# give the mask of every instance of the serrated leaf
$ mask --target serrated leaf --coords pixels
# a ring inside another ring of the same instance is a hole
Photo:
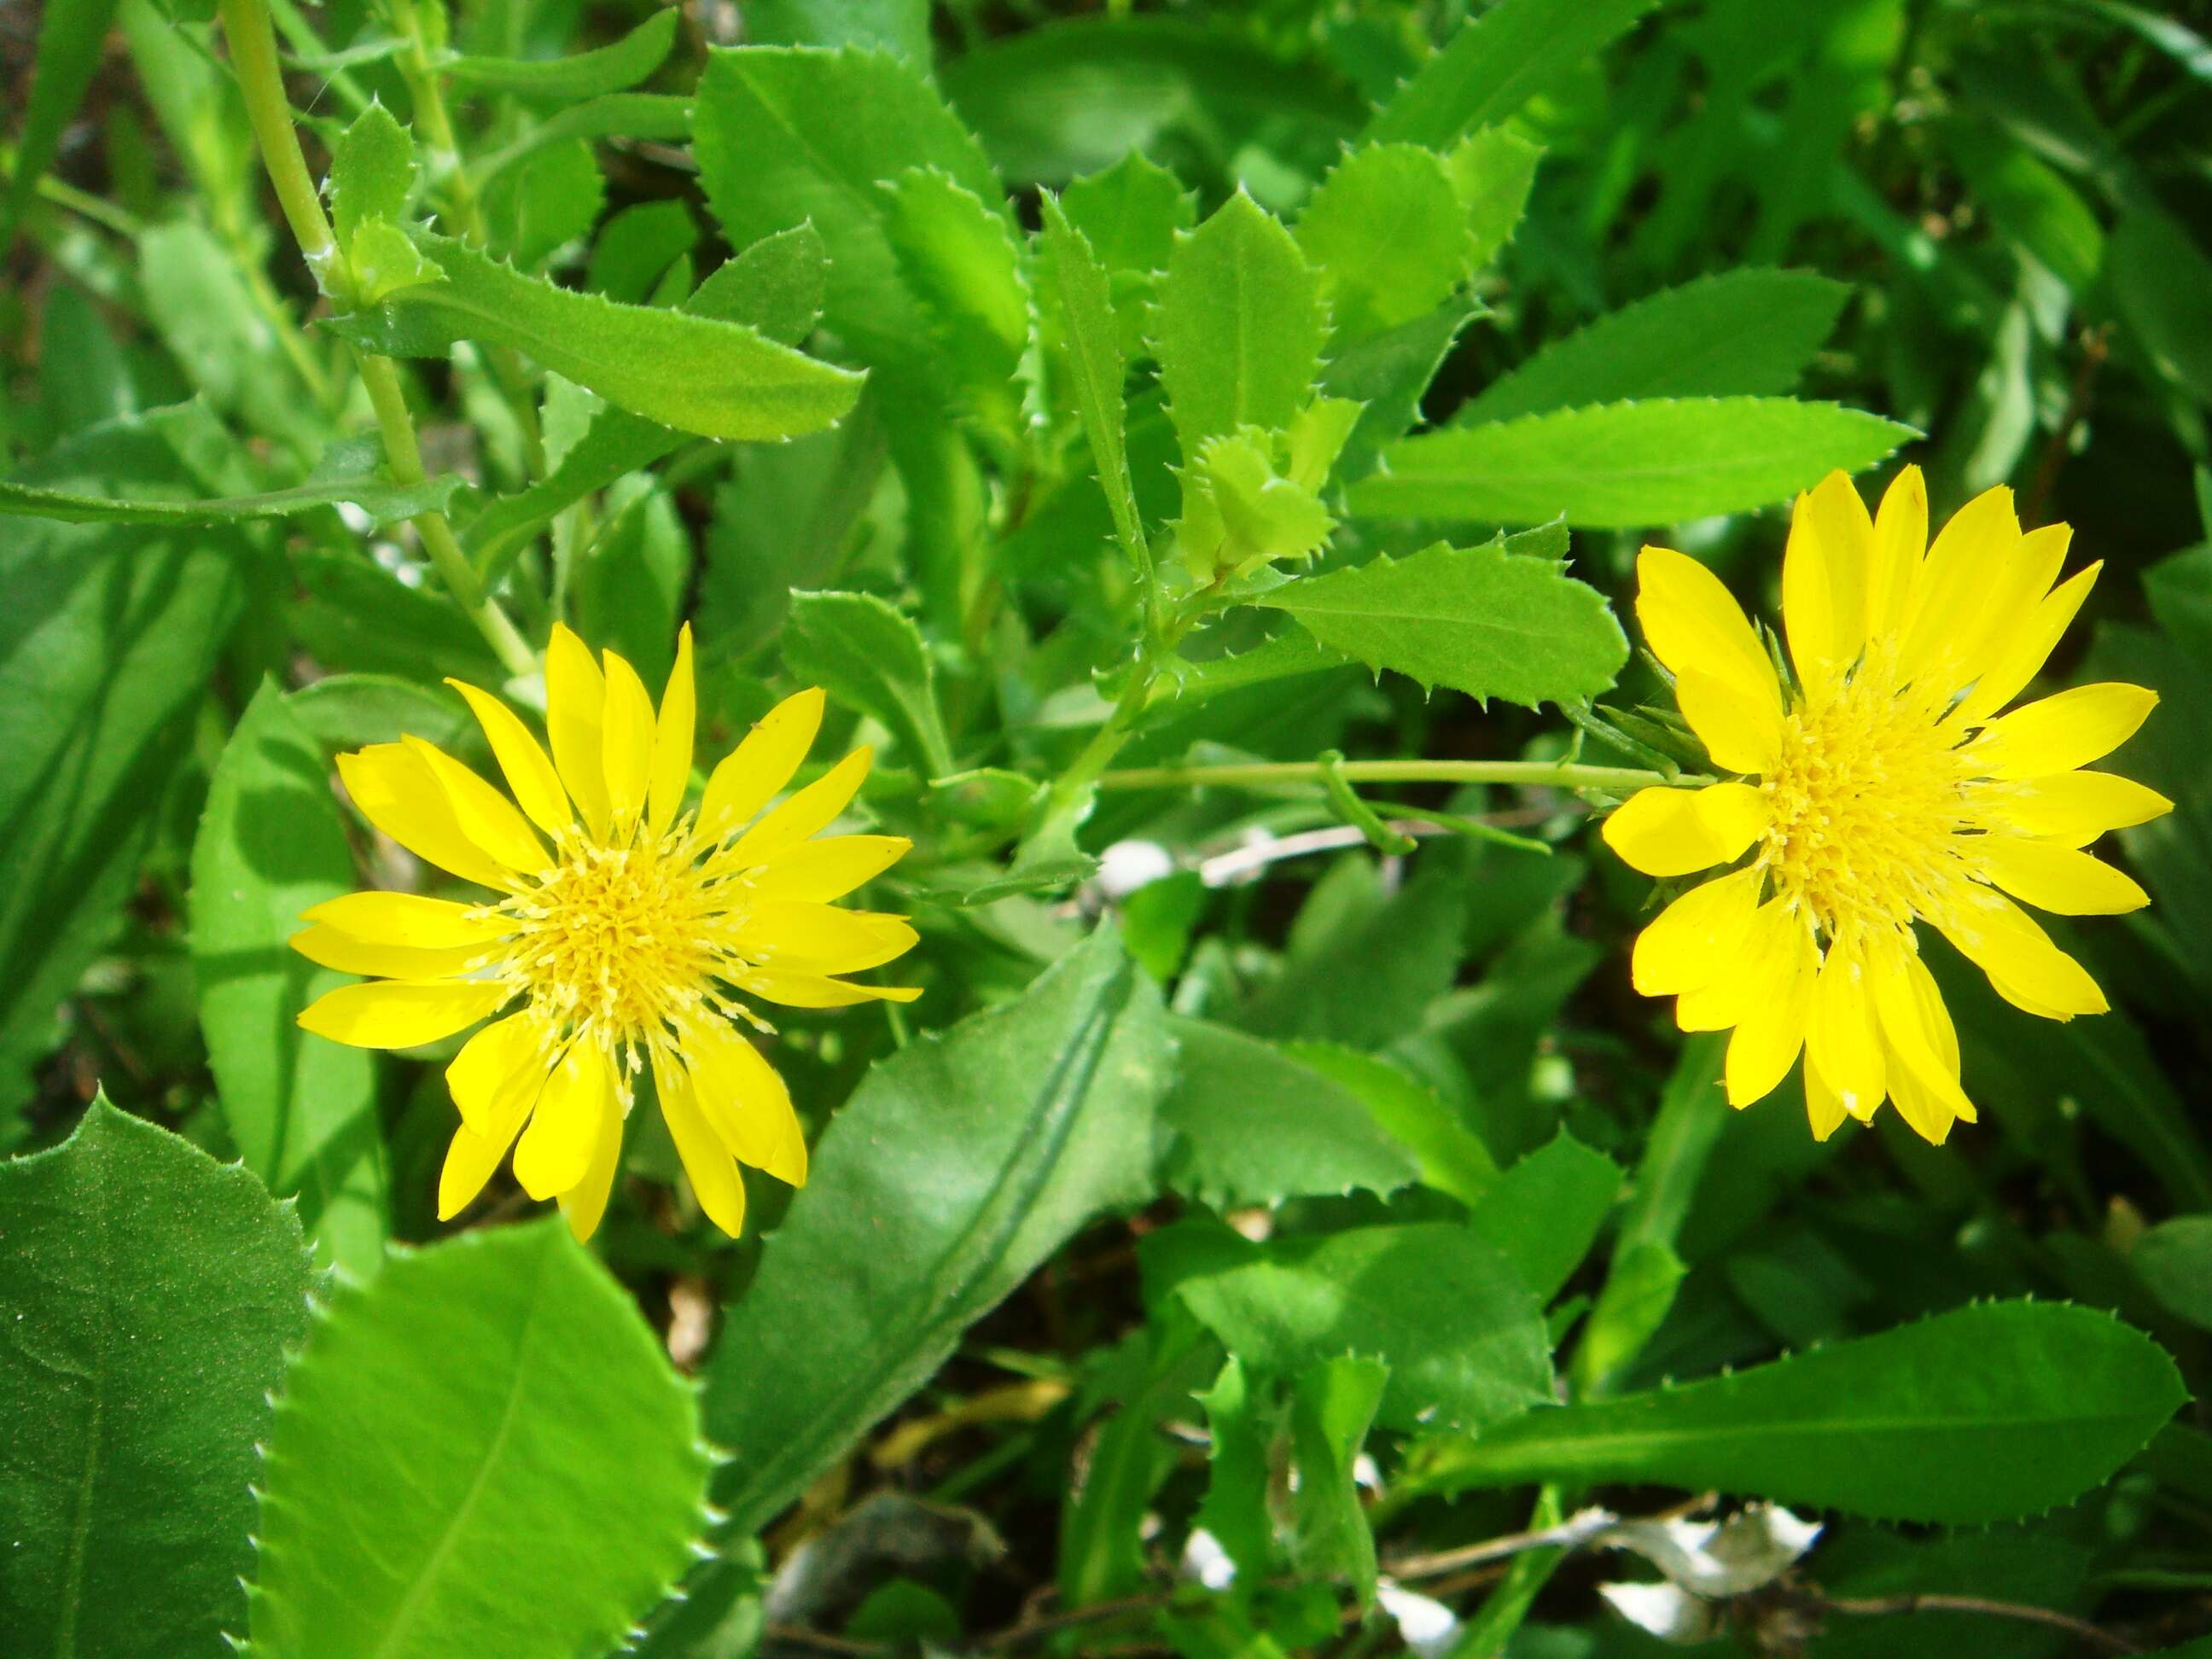
[[[450,239],[419,231],[416,244],[442,271],[444,282],[403,289],[372,310],[331,319],[325,326],[374,350],[400,356],[443,356],[457,339],[477,339],[513,347],[624,410],[680,430],[721,439],[769,440],[818,430],[842,418],[857,397],[862,377],[805,356],[748,326],[660,308],[626,306],[528,277]]]
[[[1609,1158],[1577,1141],[1563,1129],[1551,1142],[1518,1159],[1481,1194],[1469,1211],[1468,1225],[1513,1262],[1540,1300],[1547,1304],[1555,1297],[1595,1243],[1621,1188],[1621,1171]]]
[[[292,714],[274,682],[264,682],[237,724],[215,769],[191,857],[191,944],[200,1018],[222,1115],[245,1163],[276,1194],[301,1198],[302,1220],[331,1261],[365,1275],[380,1262],[387,1227],[374,1060],[368,1052],[310,1038],[295,1022],[309,1000],[350,977],[317,968],[287,946],[307,908],[357,887],[354,860],[319,744]]]
[[[144,491],[162,489],[165,482],[135,479],[125,471],[100,481],[119,494],[107,495],[0,481],[0,514],[82,524],[213,525],[290,517],[344,502],[359,507],[381,524],[444,509],[465,481],[455,474],[441,474],[413,485],[395,485],[379,475],[382,447],[371,438],[333,446],[307,479],[291,488],[246,495],[199,499],[179,499]]]
[[[963,407],[1010,434],[1021,424],[1021,363],[1036,327],[1019,248],[1002,214],[942,170],[914,167],[878,187],[888,199],[884,224],[903,279],[929,314]]]
[[[751,0],[744,18],[747,39],[766,45],[854,46],[883,50],[927,69],[932,57],[929,0]]]
[[[1458,195],[1443,162],[1431,151],[1412,144],[1371,144],[1347,154],[1316,189],[1300,213],[1293,231],[1299,248],[1322,276],[1335,340],[1340,344],[1395,327],[1430,313],[1471,274],[1476,247]]]
[[[618,40],[598,50],[538,60],[471,55],[450,58],[439,66],[440,72],[463,88],[531,99],[579,100],[617,92],[646,80],[665,60],[674,43],[682,9],[672,5],[660,9]]]
[[[398,222],[404,217],[418,173],[411,136],[380,102],[373,100],[347,128],[333,149],[329,186],[332,222],[341,245],[350,244],[358,228],[373,221]]]
[[[1793,1504],[1833,1508],[1879,1519],[1969,1525],[2009,1520],[2068,1503],[2112,1475],[2187,1398],[2173,1362],[2149,1339],[2101,1313],[2067,1304],[2011,1302],[1972,1305],[1912,1325],[1801,1353],[1745,1371],[1605,1402],[1540,1409],[1449,1448],[1417,1484],[1435,1492],[1540,1480],[1622,1481],[1754,1495]]]
[[[1376,1420],[1403,1430],[1428,1420],[1465,1425],[1492,1423],[1550,1398],[1551,1372],[1543,1318],[1534,1297],[1510,1261],[1464,1226],[1439,1223],[1365,1227],[1326,1235],[1279,1238],[1260,1246],[1216,1224],[1188,1223],[1147,1235],[1139,1246],[1150,1301],[1176,1297],[1250,1367],[1287,1376],[1346,1352],[1381,1358],[1391,1373]]]
[[[1603,404],[1418,434],[1388,449],[1382,471],[1350,490],[1350,507],[1358,515],[1530,525],[1559,518],[1575,526],[1618,528],[1674,524],[1693,518],[1745,511],[1784,501],[1835,470],[1857,472],[1888,455],[1914,432],[1903,425],[1840,405],[1774,398],[1739,397]]]
[[[1207,1022],[1178,1018],[1170,1026],[1179,1047],[1176,1081],[1160,1106],[1160,1122],[1176,1135],[1163,1158],[1163,1182],[1170,1189],[1218,1208],[1278,1202],[1291,1196],[1340,1194],[1358,1189],[1385,1194],[1412,1183],[1419,1173],[1413,1156],[1381,1128],[1359,1097],[1269,1042]]]
[[[1325,394],[1364,405],[1337,462],[1334,476],[1339,485],[1346,488],[1372,473],[1387,447],[1419,422],[1421,398],[1468,322],[1486,313],[1486,308],[1470,295],[1462,293],[1427,316],[1352,344],[1333,355],[1322,374],[1321,386]]]
[[[1354,1467],[1388,1382],[1389,1368],[1376,1358],[1346,1354],[1324,1360],[1298,1378],[1291,1412],[1292,1441],[1299,1477],[1295,1494],[1295,1553],[1300,1571],[1314,1578],[1350,1578],[1358,1606],[1372,1601],[1377,1579],[1374,1537],[1361,1501]]]
[[[763,1250],[758,1273],[731,1310],[706,1377],[707,1426],[732,1458],[716,1492],[737,1534],[757,1530],[865,1431],[916,1389],[951,1352],[963,1330],[995,1305],[1095,1213],[1144,1201],[1152,1192],[1147,1157],[1156,1104],[1168,1081],[1171,1052],[1156,990],[1104,928],[1049,969],[1015,1001],[910,1043],[872,1070],[822,1138],[808,1184]]]
[[[1509,127],[1488,127],[1471,133],[1443,157],[1445,167],[1459,196],[1474,244],[1471,258],[1476,270],[1486,265],[1511,239],[1523,215],[1543,151]]]
[[[1310,398],[1328,325],[1318,280],[1287,231],[1240,190],[1197,230],[1176,237],[1158,306],[1157,352],[1170,415],[1188,462],[1205,440],[1248,426],[1270,430],[1286,427]]]
[[[1565,574],[1558,561],[1566,538],[1557,532],[1459,550],[1441,543],[1398,561],[1380,554],[1370,563],[1291,583],[1255,601],[1287,612],[1328,647],[1379,669],[1389,668],[1431,686],[1442,684],[1480,698],[1498,696],[1525,705],[1586,699],[1607,688],[1626,658],[1626,641],[1601,593]]]
[[[1140,574],[1149,569],[1151,556],[1130,473],[1126,436],[1125,371],[1107,274],[1081,231],[1070,225],[1060,202],[1047,191],[1042,196],[1043,267],[1066,332],[1073,389],[1101,488],[1125,551]]]
[[[635,204],[611,216],[594,237],[587,266],[586,286],[618,301],[647,304],[672,267],[690,264],[687,257],[698,245],[701,232],[685,201],[664,199]],[[805,331],[794,337],[757,324],[770,337],[796,345]]]
[[[896,738],[907,763],[932,778],[951,772],[954,764],[936,702],[933,666],[926,644],[915,623],[876,596],[854,593],[794,592],[781,639],[787,668],[799,679],[825,688],[835,701],[859,709],[886,726]]]
[[[1261,1577],[1268,1570],[1273,1528],[1268,1508],[1271,1433],[1264,1389],[1255,1385],[1241,1358],[1229,1356],[1209,1390],[1195,1397],[1205,1412],[1208,1433],[1209,1482],[1195,1523],[1211,1533],[1247,1580]]]
[[[559,248],[588,234],[605,206],[607,189],[592,146],[582,139],[573,139],[542,149],[521,165],[501,171],[483,194],[483,213],[488,228],[487,252],[523,271],[537,271]]]
[[[1496,125],[1513,114],[1532,97],[1633,25],[1658,0],[1502,0],[1462,28],[1409,79],[1371,122],[1366,136],[1374,142],[1405,142],[1441,149],[1472,129]]]
[[[1188,1318],[1139,1330],[1103,1357],[1100,1375],[1085,1391],[1086,1399],[1114,1408],[1091,1439],[1080,1480],[1071,1487],[1062,1510],[1058,1568],[1061,1600],[1070,1607],[1085,1606],[1127,1592],[1143,1583],[1147,1564],[1144,1521],[1157,1493],[1178,1462],[1176,1448],[1161,1429],[1169,1419],[1186,1415],[1196,1388],[1212,1370],[1213,1346]]]
[[[265,1458],[249,1650],[258,1659],[425,1659],[458,1654],[605,1652],[690,1564],[711,1459],[699,1442],[696,1396],[677,1376],[625,1291],[553,1218],[507,1228],[473,1231],[420,1252],[395,1255],[368,1285],[342,1287],[286,1376]]]
[[[1358,1096],[1378,1125],[1414,1156],[1423,1183],[1471,1206],[1500,1178],[1498,1164],[1486,1146],[1428,1086],[1387,1060],[1330,1043],[1301,1042],[1287,1045],[1285,1052]]]
[[[1844,284],[1807,272],[1745,268],[1660,291],[1546,346],[1523,365],[1495,380],[1455,416],[1457,425],[1506,420],[1520,416],[1626,399],[1767,394],[1787,392],[1831,331],[1850,291]]]
[[[1350,659],[1325,647],[1301,629],[1286,628],[1284,632],[1244,652],[1194,662],[1179,657],[1168,659],[1149,708],[1161,714],[1172,714],[1192,704],[1250,685],[1346,665]]]
[[[0,1305],[8,1310],[0,1354],[0,1419],[8,1423],[9,1450],[0,1466],[0,1607],[7,1610],[9,1646],[18,1652],[136,1659],[222,1651],[221,1636],[242,1626],[247,1605],[239,1577],[251,1571],[256,1449],[271,1418],[267,1399],[307,1324],[310,1269],[297,1219],[241,1167],[222,1166],[184,1139],[111,1107],[102,1095],[60,1148],[0,1164]]]
[[[1152,273],[1165,270],[1177,232],[1188,232],[1196,223],[1196,197],[1170,172],[1139,151],[1132,151],[1109,167],[1071,180],[1058,199],[1067,223],[1081,233],[1106,271]]]

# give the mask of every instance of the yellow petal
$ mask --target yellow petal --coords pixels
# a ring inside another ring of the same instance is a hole
[[[716,838],[744,825],[791,781],[817,733],[824,706],[824,694],[818,689],[807,689],[781,702],[757,724],[740,744],[715,768],[704,791],[699,819],[702,835]]]
[[[483,885],[506,890],[514,884],[510,872],[463,832],[446,792],[429,766],[404,744],[378,744],[337,757],[337,767],[349,797],[372,824],[400,846],[437,867]]]
[[[827,827],[844,811],[866,777],[872,762],[872,748],[862,744],[811,784],[798,790],[763,816],[738,840],[726,856],[730,867],[741,869],[766,863]]]
[[[1771,774],[1779,758],[1783,720],[1778,710],[1736,690],[1733,685],[1693,669],[1683,671],[1677,677],[1675,692],[1681,712],[1713,759],[1724,770],[1748,774]]]
[[[757,898],[782,898],[825,902],[842,897],[885,870],[911,848],[912,842],[903,837],[855,835],[805,842],[750,876],[749,888]]]
[[[1736,1024],[1755,1004],[1766,998],[1780,964],[1794,954],[1803,926],[1778,898],[1758,908],[1738,951],[1719,959],[1717,972],[1704,984],[1680,994],[1676,1006],[1676,1024],[1686,1031],[1723,1030]]]
[[[290,936],[290,947],[310,961],[342,972],[425,982],[458,977],[482,965],[499,947],[484,945],[425,948],[367,942],[321,924]]]
[[[1979,615],[1970,628],[1964,628],[1954,653],[1955,689],[1980,682],[1999,659],[2008,658],[2025,630],[2028,629],[2063,563],[2071,539],[2071,527],[2062,523],[2022,533],[2013,555],[1998,572],[1981,605]]]
[[[1945,723],[1962,728],[1981,723],[2020,694],[2040,670],[2071,623],[2103,567],[2100,562],[2085,568],[2053,592],[2043,597],[2008,636],[1995,642],[1988,659],[1972,686]]]
[[[2132,737],[2159,700],[2154,691],[2124,683],[2103,683],[2075,688],[2026,705],[1991,722],[1966,752],[1982,775],[1996,777],[2030,777],[2070,770],[2100,758]]]
[[[741,1162],[763,1169],[793,1185],[805,1184],[805,1143],[785,1080],[748,1040],[722,1024],[702,1022],[686,1032],[684,1051],[690,1062],[695,1102],[732,1153]],[[795,1139],[799,1156],[794,1163],[789,1147]]]
[[[395,1048],[416,1047],[447,1037],[487,1017],[514,994],[510,988],[496,982],[455,981],[421,984],[399,981],[371,981],[332,989],[300,1013],[297,1023],[305,1030],[352,1047]]]
[[[1840,1097],[1828,1087],[1815,1071],[1809,1066],[1805,1069],[1802,1079],[1810,1128],[1815,1141],[1826,1142],[1848,1115]]]
[[[664,835],[675,818],[688,789],[694,748],[696,701],[692,635],[688,622],[680,629],[675,662],[663,693],[655,724],[649,795],[649,830],[655,837]]]
[[[1771,661],[1739,605],[1717,576],[1697,561],[1673,550],[1646,546],[1638,559],[1638,617],[1653,652],[1677,675],[1692,669],[1725,682],[1779,719],[1782,710],[1780,688]]]
[[[603,763],[603,731],[606,696],[604,675],[582,641],[562,623],[554,625],[545,661],[549,736],[560,778],[594,837],[604,839],[608,832],[611,815]]]
[[[2004,836],[1982,836],[1974,846],[1990,880],[2015,897],[2045,911],[2069,915],[2121,914],[2147,906],[2149,896],[2132,878],[2086,853],[2051,842]]]
[[[1961,952],[1984,971],[1998,994],[2024,1011],[2063,1022],[2079,1015],[2105,1012],[2109,1006],[2094,980],[2080,963],[2053,944],[2040,927],[2007,899],[1990,890],[1970,886],[1932,921]]]
[[[513,930],[511,920],[478,907],[408,893],[362,891],[325,901],[302,913],[301,920],[319,924],[366,943],[432,949],[494,943]]]
[[[1767,815],[1764,796],[1749,785],[1729,781],[1696,790],[1656,786],[1638,792],[1605,820],[1601,831],[1604,841],[1632,867],[1652,876],[1685,875],[1741,856],[1765,827]]]
[[[602,740],[603,762],[611,819],[621,825],[633,823],[645,808],[651,784],[656,723],[650,695],[630,664],[615,652],[605,653],[605,704]]]
[[[574,1042],[552,1069],[538,1095],[531,1120],[516,1149],[514,1164],[516,1178],[532,1199],[543,1200],[574,1188],[588,1173],[608,1116],[619,1116],[616,1078],[611,1060],[598,1048]]]
[[[460,692],[473,711],[514,796],[529,818],[549,834],[556,836],[571,826],[574,816],[553,762],[526,725],[503,702],[472,685],[450,677],[446,682]]]
[[[619,1163],[623,1140],[623,1123],[619,1113],[611,1111],[604,1115],[597,1144],[583,1178],[574,1187],[560,1195],[559,1206],[578,1243],[587,1242],[596,1231],[604,1214]]]
[[[1869,638],[1888,637],[1902,634],[1927,546],[1928,512],[1924,480],[1917,465],[1904,467],[1885,493],[1876,514],[1873,544],[1866,578],[1865,611]]]
[[[745,1192],[731,1152],[712,1130],[696,1101],[689,1079],[678,1068],[658,1068],[662,1113],[701,1207],[717,1226],[733,1237],[741,1234],[745,1208]]]
[[[768,969],[748,969],[734,973],[731,977],[742,988],[765,1000],[789,1006],[823,1009],[848,1006],[871,1000],[910,1002],[921,994],[920,988],[899,988],[854,983],[815,974]]]
[[[524,816],[508,799],[469,768],[422,739],[410,737],[403,740],[432,773],[445,792],[456,823],[471,842],[509,870],[533,875],[546,869],[551,862]]]
[[[851,973],[889,962],[914,946],[918,935],[902,918],[848,910],[825,904],[786,900],[769,900],[750,906],[736,938],[737,948],[749,959],[763,966],[823,975]]]
[[[1944,674],[1946,665],[1969,643],[1983,617],[1989,593],[2017,550],[2021,535],[2010,489],[2001,486],[1984,491],[1962,507],[1938,534],[1918,576],[1899,659],[1899,673],[1907,682]]]
[[[2109,831],[2145,823],[2172,811],[2172,802],[2154,790],[2118,775],[2075,770],[2005,784],[1985,808],[1977,805],[1978,816],[2028,835],[2055,839],[2066,845],[2082,846]]]
[[[1632,959],[1632,983],[1638,993],[1652,996],[1673,994],[1696,989],[1718,977],[1728,962],[1741,949],[1755,915],[1762,872],[1749,867],[1703,884],[1678,896],[1636,939]]]
[[[1866,641],[1864,589],[1875,530],[1863,501],[1847,475],[1837,470],[1796,502],[1784,559],[1782,585],[1784,629],[1797,674],[1810,696],[1824,696],[1858,656]]]
[[[1972,1121],[1975,1111],[1960,1088],[1959,1051],[1955,1031],[1936,982],[1916,952],[1900,945],[1870,956],[1869,969],[1874,1006],[1889,1063],[1887,1079],[1892,1097],[1909,1125],[1925,1138],[1940,1144],[1954,1118]]]
[[[1792,917],[1790,930],[1764,963],[1764,986],[1735,1024],[1725,1060],[1726,1094],[1731,1105],[1741,1109],[1770,1093],[1788,1073],[1802,1048],[1820,959],[1808,929]]]
[[[467,1206],[481,1192],[506,1154],[508,1142],[490,1140],[463,1127],[456,1130],[441,1169],[437,1195],[437,1212],[440,1221],[450,1220]]]
[[[445,1071],[448,1088],[465,1125],[477,1133],[505,1145],[512,1140],[532,1108],[550,1070],[547,1030],[527,1013],[517,1013],[474,1033]]]
[[[1819,969],[1808,1015],[1805,1042],[1808,1073],[1815,1070],[1852,1116],[1869,1117],[1886,1095],[1886,1063],[1863,966],[1856,952],[1832,945]]]

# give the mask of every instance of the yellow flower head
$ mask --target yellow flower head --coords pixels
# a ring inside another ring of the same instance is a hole
[[[446,1072],[461,1119],[441,1174],[438,1211],[447,1218],[473,1200],[513,1145],[514,1176],[533,1199],[557,1198],[580,1239],[596,1229],[612,1183],[635,1076],[649,1066],[666,1124],[704,1211],[729,1234],[739,1232],[745,1203],[737,1161],[803,1185],[807,1150],[784,1082],[733,1022],[772,1030],[733,994],[812,1009],[918,994],[835,977],[889,963],[916,941],[905,919],[832,907],[909,849],[904,838],[860,835],[812,839],[842,811],[865,778],[872,757],[865,746],[763,814],[794,775],[816,735],[824,704],[820,690],[802,691],[774,708],[713,772],[696,813],[682,811],[691,773],[696,696],[689,629],[657,712],[632,665],[610,651],[600,665],[573,632],[556,627],[545,662],[550,757],[515,714],[478,688],[452,681],[475,711],[514,799],[430,744],[412,737],[339,757],[339,772],[354,802],[379,830],[427,862],[495,892],[477,903],[379,890],[351,894],[311,908],[293,946],[318,964],[377,978],[331,991],[299,1016],[306,1030],[356,1047],[405,1048],[447,1037],[520,999],[521,1007],[472,1036]]]
[[[1680,552],[1650,546],[1640,556],[1638,615],[1651,649],[1674,674],[1680,708],[1719,768],[1744,776],[1700,789],[1646,788],[1607,818],[1604,839],[1638,871],[1668,878],[1749,860],[1678,897],[1637,939],[1632,978],[1644,994],[1674,995],[1683,1030],[1733,1030],[1726,1060],[1727,1096],[1739,1108],[1768,1094],[1804,1053],[1804,1091],[1816,1137],[1892,1099],[1911,1127],[1934,1143],[1976,1111],[1961,1088],[1955,1030],[1917,947],[1915,922],[1928,921],[1986,974],[1999,994],[2028,1012],[2062,1021],[2108,1006],[2092,977],[2008,897],[2065,915],[2121,913],[2148,902],[2138,884],[2081,849],[2101,834],[2166,813],[2172,803],[2129,779],[2081,769],[2130,737],[2157,701],[2151,690],[2122,683],[2081,686],[1999,714],[2039,671],[2083,602],[2100,565],[2054,586],[2071,537],[2063,524],[2022,533],[2008,489],[1990,489],[1956,514],[1929,547],[1925,490],[1917,468],[1905,469],[1871,520],[1845,475],[1835,473],[1796,502],[1783,572],[1783,616],[1796,684],[1786,689],[1767,647],[1716,576]]]

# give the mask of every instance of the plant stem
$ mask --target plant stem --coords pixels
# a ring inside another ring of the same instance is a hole
[[[1646,769],[1536,762],[1397,759],[1343,763],[1339,773],[1350,781],[1487,783],[1572,789],[1633,790],[1648,787],[1702,785],[1712,780],[1687,775],[1673,778]],[[1258,787],[1322,781],[1322,761],[1149,767],[1102,772],[1095,780],[1101,789],[1201,787],[1206,786]],[[1115,726],[1111,720],[1098,735],[1102,740]]]
[[[267,0],[219,0],[222,21],[257,143],[288,223],[320,288],[329,291],[333,266],[342,257],[299,144],[283,86]],[[413,519],[425,550],[453,596],[512,675],[523,676],[537,671],[537,659],[497,603],[484,593],[442,512],[428,511]],[[378,418],[388,465],[397,483],[418,483],[425,477],[415,428],[391,360],[355,348],[355,361]]]

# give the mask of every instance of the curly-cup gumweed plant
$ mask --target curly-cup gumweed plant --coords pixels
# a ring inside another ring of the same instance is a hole
[[[0,118],[0,1653],[169,1659],[896,1659],[903,1654],[1510,1659],[1541,1655],[2193,1652],[2205,1638],[2212,1257],[2212,776],[2205,45],[2185,20],[1856,0],[1522,0],[1068,5],[129,0],[55,6],[0,42],[17,99]]]

